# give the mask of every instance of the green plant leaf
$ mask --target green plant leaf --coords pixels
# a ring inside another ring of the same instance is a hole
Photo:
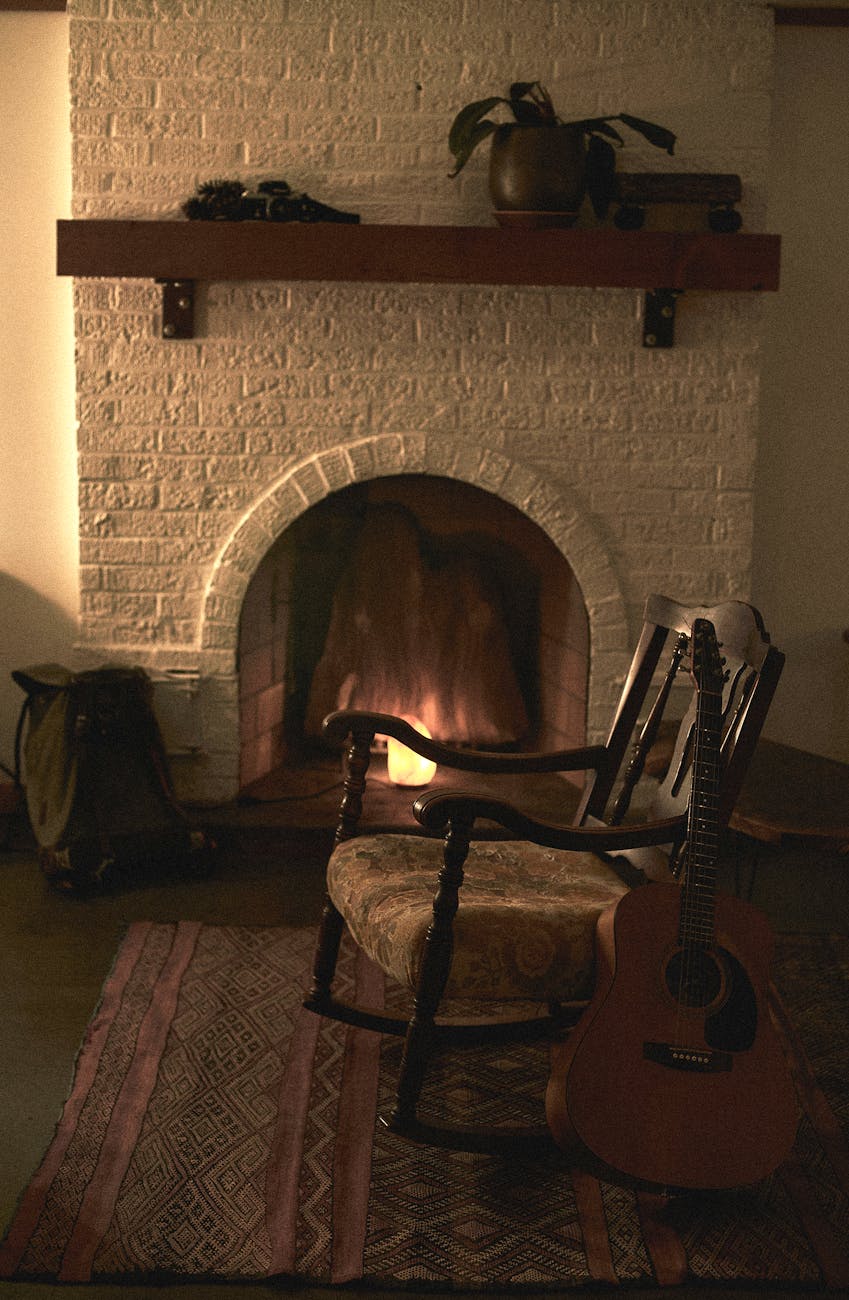
[[[518,82],[512,83],[509,89],[509,100],[520,99],[527,95],[534,87],[539,87],[539,81],[529,81],[527,82]]]
[[[449,173],[449,177],[455,177],[466,163],[471,155],[480,143],[495,131],[498,124],[488,119],[475,123],[464,135],[454,148],[455,164],[454,170]]]
[[[674,146],[676,142],[676,136],[668,130],[653,123],[623,113],[618,115],[618,119],[631,129],[641,134],[653,145],[664,150],[671,156],[674,152]]]
[[[474,128],[475,124],[493,108],[499,104],[509,104],[509,100],[500,96],[493,96],[472,103],[466,106],[457,113],[449,132],[448,143],[452,152],[462,143],[466,135]]]
[[[455,168],[451,175],[456,175],[468,159],[476,146],[494,130],[495,124],[490,122],[486,124],[487,128],[481,133],[481,121],[490,110],[500,104],[509,104],[508,100],[500,96],[494,96],[469,104],[458,113],[453,122],[449,132],[448,142],[449,148],[456,160]]]
[[[558,120],[550,95],[544,86],[538,81],[516,82],[511,84],[509,92],[510,105],[517,122],[524,125],[535,125],[556,124]],[[526,96],[531,102],[526,102]]]
[[[531,126],[546,125],[555,125],[555,120],[545,114],[537,103],[520,100],[511,100],[510,105],[514,116],[518,124]]]
[[[568,124],[579,128],[591,136],[603,135],[617,142],[618,145],[623,146],[625,142],[621,134],[612,127],[608,118],[594,118]]]

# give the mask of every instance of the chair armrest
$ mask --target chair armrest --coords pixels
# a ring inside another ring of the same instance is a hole
[[[578,827],[558,825],[531,818],[509,803],[498,799],[455,792],[437,791],[421,795],[413,804],[413,813],[422,826],[433,831],[445,830],[450,822],[460,822],[469,830],[478,817],[499,823],[522,839],[551,848],[613,854],[634,848],[668,844],[682,839],[686,830],[687,814],[635,825]]]
[[[505,753],[455,748],[425,737],[404,720],[393,715],[353,710],[339,710],[328,715],[323,722],[323,734],[330,743],[342,743],[350,733],[368,742],[376,735],[391,736],[418,754],[442,766],[479,773],[508,774],[592,770],[602,769],[607,761],[607,751],[603,745],[542,753]]]

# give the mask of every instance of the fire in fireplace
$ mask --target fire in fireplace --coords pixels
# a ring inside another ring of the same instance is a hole
[[[263,559],[245,597],[240,629],[242,785],[301,758],[320,744],[322,717],[337,707],[373,709],[412,718],[438,739],[477,747],[520,749],[583,743],[588,652],[586,612],[575,579],[563,556],[537,525],[498,497],[459,481],[411,475],[378,479],[344,489],[316,504],[291,525]]]
[[[535,687],[522,667],[531,661],[536,620],[526,622],[511,604],[510,578],[497,542],[480,534],[439,535],[424,528],[406,506],[376,503],[365,512],[348,559],[336,584],[325,645],[312,678],[305,720],[306,735],[318,735],[322,718],[333,708],[360,708],[414,716],[438,739],[489,747],[520,744],[529,733],[528,709],[519,680],[530,697]],[[534,602],[530,575],[525,575],[523,605]]]

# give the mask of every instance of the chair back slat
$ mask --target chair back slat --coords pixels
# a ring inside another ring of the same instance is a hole
[[[620,824],[628,810],[635,789],[643,773],[649,752],[657,740],[667,703],[688,643],[686,636],[680,634],[676,641],[672,656],[653,705],[634,745],[621,787],[612,808],[608,821],[612,825]]]
[[[620,780],[618,791],[602,819],[616,825],[630,805],[649,750],[660,734],[664,711],[678,714],[677,732],[666,770],[648,806],[647,815],[655,820],[685,813],[689,797],[697,692],[691,680],[687,707],[682,710],[681,692],[673,690],[674,683],[683,679],[688,662],[690,632],[696,619],[703,618],[713,622],[726,670],[722,709],[722,769],[719,807],[720,823],[723,827],[730,817],[783,666],[783,655],[771,644],[758,611],[742,601],[728,601],[712,607],[687,607],[660,595],[647,600],[644,627],[623,695],[635,694],[642,685],[640,647],[656,646],[659,633],[664,643],[675,636],[673,655],[633,749],[632,758]],[[633,716],[635,700],[622,700],[619,714]],[[647,687],[637,707],[645,707]]]

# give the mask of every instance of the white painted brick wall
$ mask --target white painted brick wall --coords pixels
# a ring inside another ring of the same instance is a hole
[[[182,344],[158,340],[159,290],[147,282],[93,280],[76,283],[82,576],[80,653],[88,663],[121,656],[157,668],[198,666],[205,675],[206,757],[178,774],[184,792],[216,797],[232,793],[236,769],[235,628],[245,585],[283,521],[341,485],[370,474],[425,471],[467,478],[520,503],[560,544],[583,584],[592,636],[591,735],[602,728],[648,592],[710,600],[748,594],[761,312],[756,295],[691,293],[679,302],[675,349],[654,354],[640,347],[640,293],[624,290],[219,282],[199,287],[199,338]],[[625,110],[664,123],[680,137],[674,160],[629,139],[626,168],[735,171],[743,177],[746,228],[763,229],[772,43],[771,11],[751,0],[311,0],[70,0],[75,216],[173,217],[199,181],[225,175],[251,182],[275,175],[370,222],[491,224],[482,149],[456,181],[448,178],[447,130],[458,107],[476,97],[504,91],[515,77],[542,77],[564,117]]]

